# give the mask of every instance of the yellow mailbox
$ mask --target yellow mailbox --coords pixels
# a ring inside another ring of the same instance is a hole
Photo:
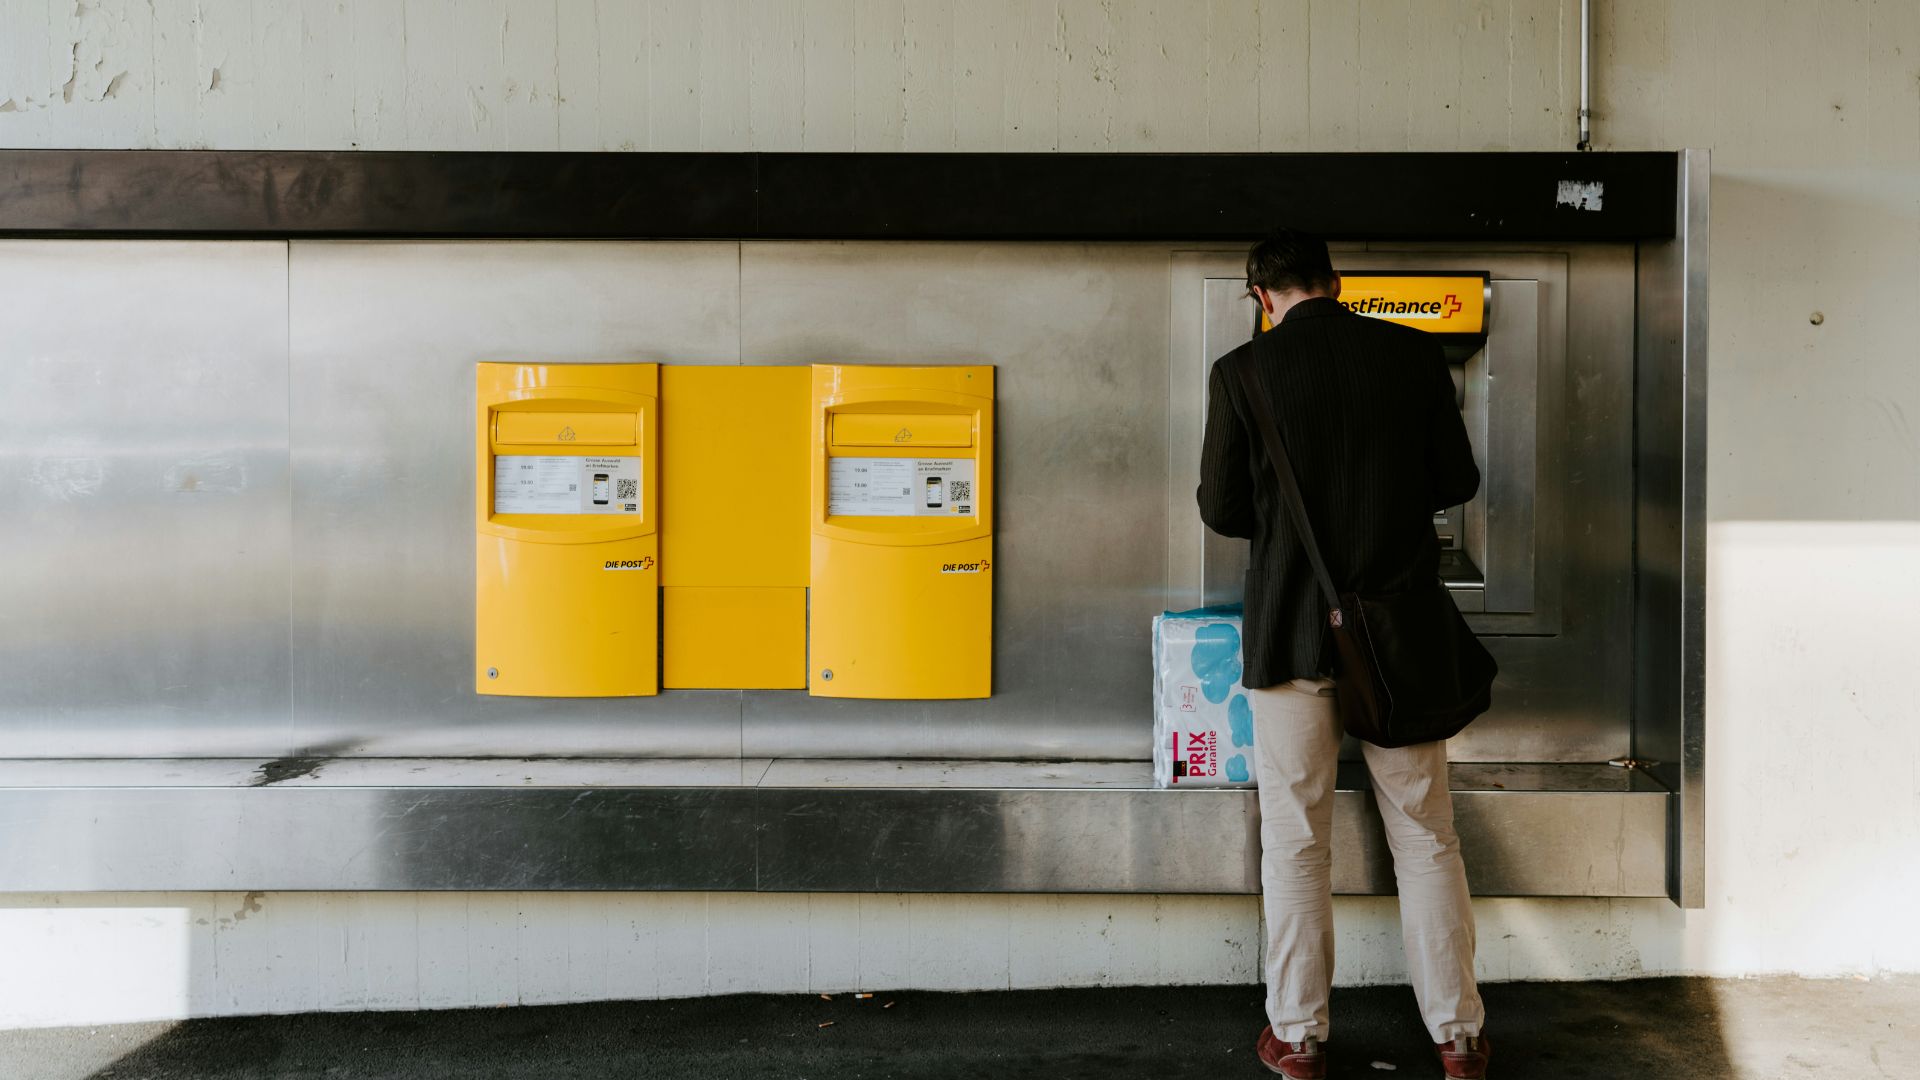
[[[655,464],[658,370],[654,364],[539,364],[480,363],[477,376],[475,691],[485,694],[568,697],[650,695],[658,692],[658,614]]]
[[[993,367],[983,366],[923,367],[816,365],[813,370],[809,663],[809,690],[814,696],[856,698],[980,698],[991,693],[993,445]]]

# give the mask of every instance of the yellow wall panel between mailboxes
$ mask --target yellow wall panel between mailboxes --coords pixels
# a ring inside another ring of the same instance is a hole
[[[806,589],[799,588],[669,586],[662,589],[663,653],[663,686],[669,689],[803,689],[806,685]]]
[[[815,365],[812,384],[809,645],[809,692],[822,697],[911,699],[980,698],[991,694],[994,369],[990,366],[923,367]]]
[[[650,695],[658,692],[658,572],[655,438],[659,389],[657,364],[536,364],[484,363],[477,365],[475,689],[482,694],[571,697]]]
[[[662,489],[661,545],[664,616],[663,671],[666,688],[798,689],[805,687],[807,557],[809,368],[686,365],[662,369],[661,453]]]
[[[755,586],[805,588],[807,581],[807,484],[809,371],[807,367],[670,365],[661,370],[661,512],[662,584],[668,586]]]

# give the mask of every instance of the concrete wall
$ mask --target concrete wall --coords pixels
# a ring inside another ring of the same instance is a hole
[[[1920,667],[1909,654],[1920,629],[1920,199],[1920,5],[1908,0],[1598,0],[1596,141],[1602,149],[1709,147],[1714,149],[1709,630],[1709,908],[1682,914],[1663,901],[1481,901],[1481,968],[1488,977],[1599,977],[1631,974],[1920,971],[1912,898],[1920,894]],[[267,2],[0,2],[0,144],[11,146],[932,150],[1560,149],[1571,146],[1577,55],[1573,2],[1296,0],[1209,3],[797,0],[757,3]],[[0,1026],[228,1012],[472,1004],[714,992],[1252,980],[1257,970],[1258,910],[1251,898],[197,894],[0,897]],[[1403,977],[1391,900],[1341,901],[1340,978],[1359,983]]]
[[[1578,57],[1574,4],[1284,0],[1140,3],[1135,0],[466,0],[84,0],[73,5],[7,0],[0,4],[0,140],[14,146],[587,150],[973,150],[1528,149],[1569,144]]]

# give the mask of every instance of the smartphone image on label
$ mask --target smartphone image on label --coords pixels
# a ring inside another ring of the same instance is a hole
[[[610,482],[610,475],[603,473],[594,473],[592,484],[592,497],[595,505],[605,505],[609,504]]]
[[[942,481],[939,476],[928,476],[926,480],[926,507],[931,508],[940,508],[944,503]]]

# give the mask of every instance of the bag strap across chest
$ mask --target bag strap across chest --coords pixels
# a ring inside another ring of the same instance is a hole
[[[1337,628],[1344,624],[1340,595],[1327,568],[1278,424],[1270,403],[1255,377],[1253,357],[1250,351],[1235,364],[1235,372],[1244,391],[1257,428],[1257,435],[1279,484],[1283,502],[1302,541],[1320,588],[1327,600],[1329,624]]]

